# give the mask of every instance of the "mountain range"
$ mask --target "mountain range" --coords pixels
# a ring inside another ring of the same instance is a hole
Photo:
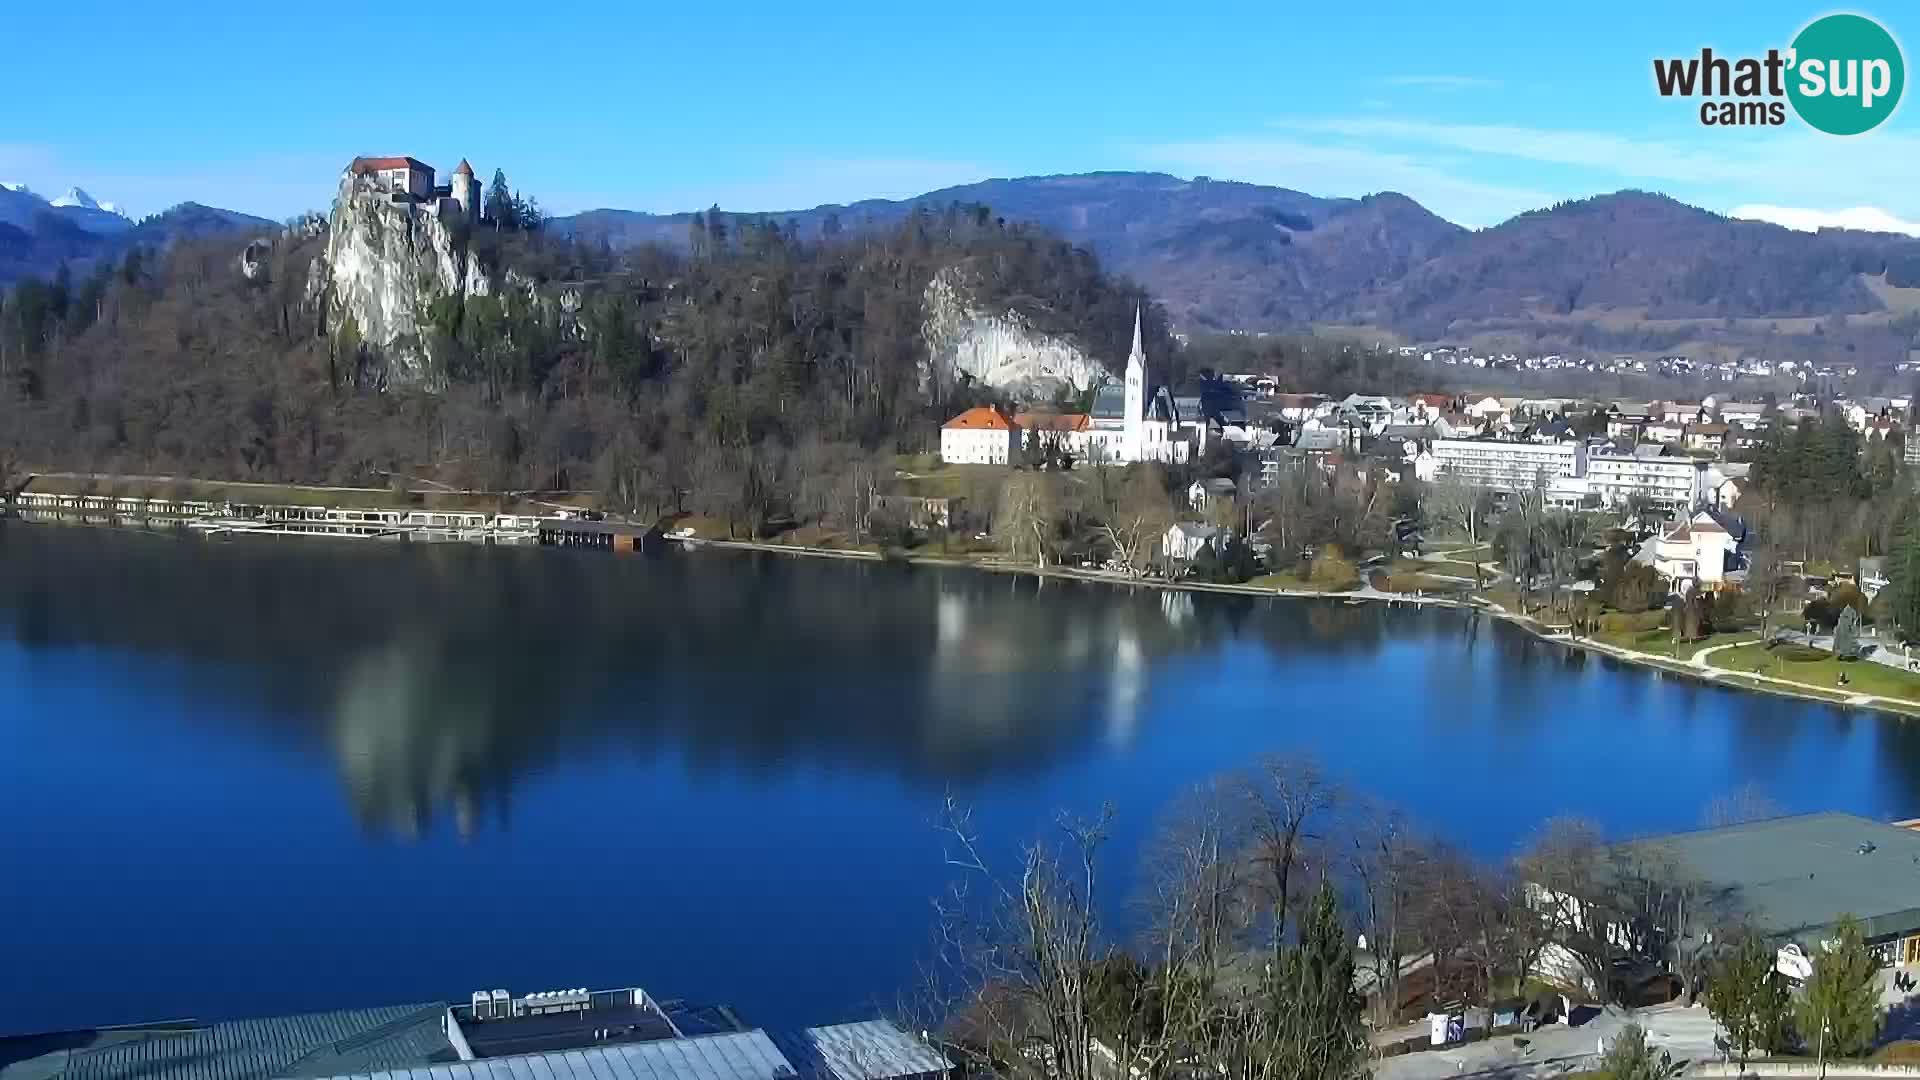
[[[271,220],[188,202],[136,222],[124,216],[112,202],[99,202],[77,186],[51,201],[18,184],[0,184],[0,286],[23,277],[50,275],[62,264],[81,272],[98,260],[116,258],[133,247],[163,248],[184,239],[231,231],[255,231],[277,227]]]
[[[1798,321],[1848,315],[1844,326],[1875,333],[1874,354],[1905,359],[1900,332],[1884,332],[1920,295],[1920,240],[1892,234],[1831,230],[1812,233],[1722,216],[1650,192],[1624,191],[1528,212],[1488,229],[1465,230],[1392,191],[1358,198],[1325,198],[1285,188],[1151,173],[1094,173],[983,181],[896,201],[877,200],[763,215],[812,236],[829,229],[898,221],[920,206],[936,212],[951,204],[985,204],[998,216],[1043,224],[1150,288],[1184,331],[1257,331],[1334,324],[1373,328],[1417,340],[1497,340],[1616,348],[1706,346],[1743,352],[1770,334],[1812,332]],[[553,221],[550,227],[618,248],[644,243],[685,246],[690,215],[597,210]]]
[[[1371,335],[1521,349],[1667,350],[1703,353],[1791,352],[1798,358],[1875,363],[1906,359],[1920,322],[1920,238],[1850,230],[1797,231],[1769,223],[1729,218],[1656,194],[1628,190],[1534,210],[1480,231],[1459,227],[1397,192],[1342,199],[1241,182],[1129,171],[985,180],[901,200],[874,200],[728,218],[762,217],[787,224],[803,239],[897,223],[919,209],[937,214],[983,205],[995,216],[1044,226],[1152,290],[1177,328],[1188,333],[1346,327]],[[135,225],[77,189],[51,202],[14,186],[0,186],[0,283],[70,262],[112,256],[132,244],[163,245],[183,236],[273,227],[266,219],[189,203]],[[658,214],[606,209],[550,219],[548,231],[621,250],[648,243],[685,249],[694,213]]]

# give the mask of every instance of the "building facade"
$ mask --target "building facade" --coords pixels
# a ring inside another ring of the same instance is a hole
[[[1706,498],[1708,462],[1685,458],[1637,454],[1594,454],[1587,461],[1587,475],[1593,492],[1605,506],[1613,508],[1625,507],[1634,496],[1644,497],[1669,510],[1684,512],[1699,506]]]
[[[1542,443],[1479,439],[1435,439],[1431,449],[1437,479],[1455,478],[1471,485],[1509,491],[1530,489],[1544,482],[1579,478],[1587,473],[1586,447],[1579,442]]]
[[[948,464],[983,464],[1006,465],[1021,461],[1022,437],[1020,429],[1005,413],[995,407],[978,406],[956,416],[941,427],[941,460]]]
[[[1096,392],[1090,422],[1085,433],[1086,461],[1098,465],[1142,462],[1183,463],[1192,456],[1192,442],[1181,429],[1180,418],[1170,393],[1165,387],[1148,390],[1140,311],[1136,309],[1135,328],[1124,379],[1119,384],[1109,382]]]

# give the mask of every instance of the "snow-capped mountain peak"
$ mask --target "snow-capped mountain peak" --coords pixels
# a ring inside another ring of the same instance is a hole
[[[102,201],[98,203],[98,208],[103,211],[120,216],[126,216],[117,203],[110,201]]]
[[[76,186],[69,188],[67,192],[61,196],[50,201],[50,205],[57,207],[74,206],[90,209],[101,209],[101,205],[82,189]]]
[[[16,193],[30,195],[34,194],[27,184],[14,182],[0,182],[0,190],[4,190]]]

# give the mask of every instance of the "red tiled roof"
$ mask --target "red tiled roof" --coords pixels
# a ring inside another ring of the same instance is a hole
[[[460,175],[473,176],[474,172],[471,166],[467,160],[462,158],[455,170],[455,175]]]
[[[1067,431],[1069,432],[1086,430],[1090,424],[1090,417],[1086,414],[1070,413],[1022,412],[1012,417],[1012,422],[1021,428],[1027,430]]]
[[[1015,425],[1012,419],[997,407],[981,406],[969,409],[946,422],[943,427],[947,429],[992,430],[1012,430]]]
[[[355,157],[350,165],[350,171],[358,176],[373,172],[405,168],[422,170],[432,173],[432,167],[416,159],[405,156],[385,156],[381,157]]]

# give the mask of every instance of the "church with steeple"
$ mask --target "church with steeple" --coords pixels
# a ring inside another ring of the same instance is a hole
[[[1179,418],[1169,389],[1163,385],[1150,390],[1143,341],[1141,310],[1137,307],[1131,347],[1123,379],[1117,383],[1110,380],[1096,391],[1088,428],[1085,432],[1084,460],[1090,464],[1128,464],[1138,462],[1185,463],[1192,454],[1192,442],[1179,431]]]

